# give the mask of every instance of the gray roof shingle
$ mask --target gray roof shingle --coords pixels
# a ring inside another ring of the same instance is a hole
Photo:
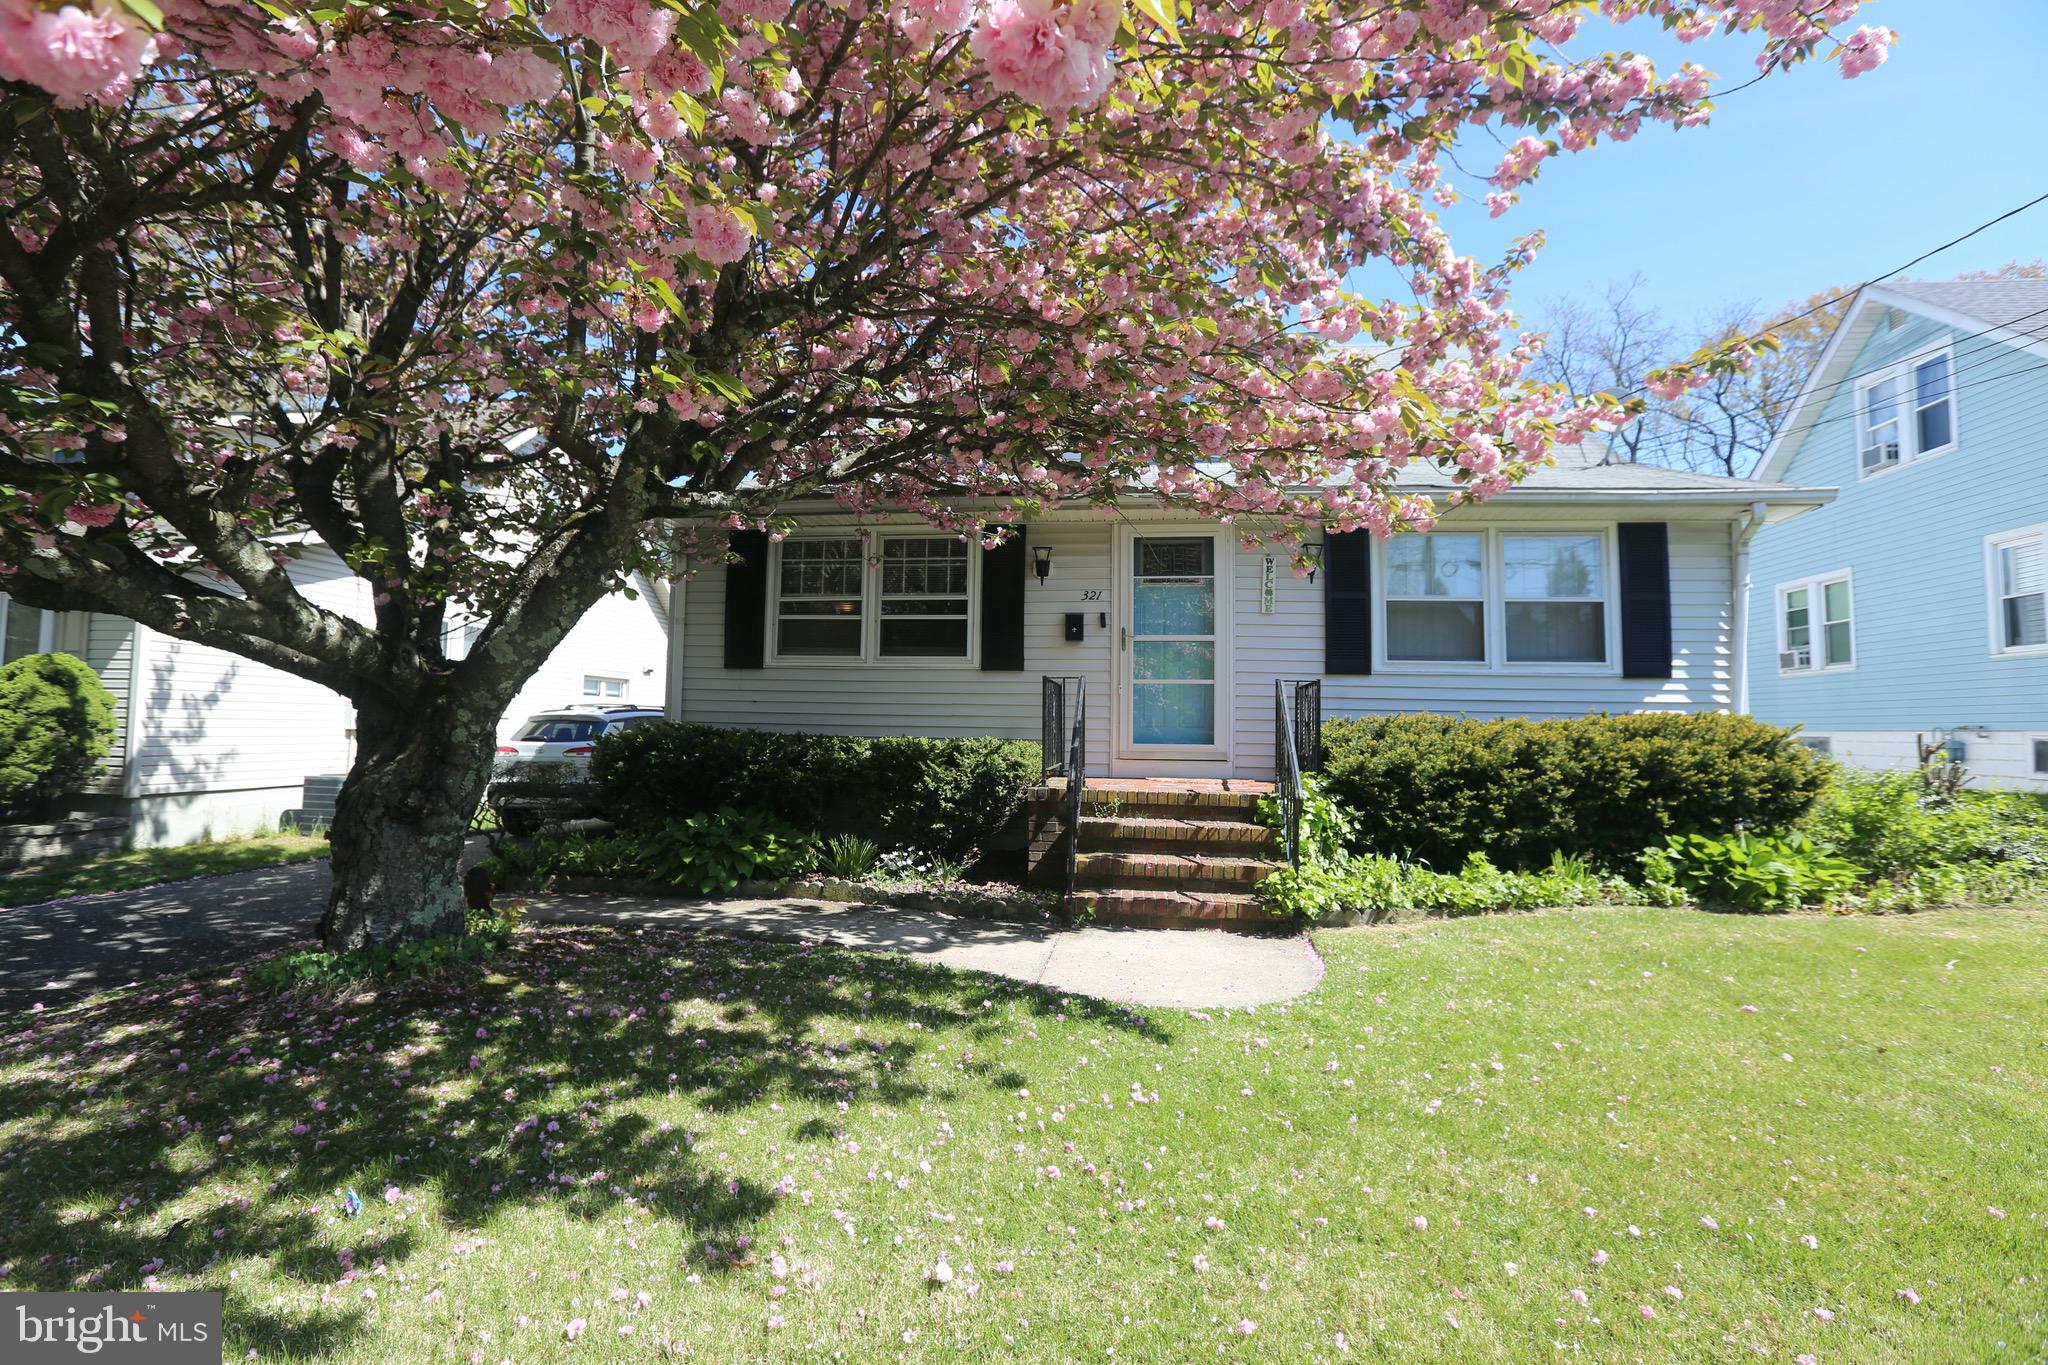
[[[1587,462],[1584,446],[1575,451],[1566,446],[1556,451],[1558,465],[1532,470],[1515,488],[1500,496],[1513,499],[1517,494],[1580,495],[1588,497],[1668,494],[1736,498],[1746,495],[1769,498],[1813,491],[1782,483],[1694,472],[1653,465],[1620,462],[1601,464]],[[1454,486],[1447,474],[1436,466],[1411,466],[1401,472],[1394,483],[1397,490],[1407,492],[1446,492]]]
[[[1998,328],[2019,325],[2019,330],[2037,334],[2048,333],[2048,279],[2015,279],[2011,280],[1962,280],[1931,282],[1890,281],[1878,287],[1883,290],[1966,315]]]

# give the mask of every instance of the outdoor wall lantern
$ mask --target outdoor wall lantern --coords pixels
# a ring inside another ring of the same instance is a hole
[[[1307,578],[1310,583],[1314,582],[1316,574],[1322,565],[1325,548],[1325,541],[1321,539],[1304,542],[1302,552],[1308,566]]]
[[[1047,579],[1050,573],[1052,564],[1052,550],[1050,546],[1041,545],[1033,547],[1034,567],[1037,580],[1042,585]]]

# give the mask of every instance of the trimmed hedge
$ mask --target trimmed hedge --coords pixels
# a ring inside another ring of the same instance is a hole
[[[1807,812],[1826,785],[1827,762],[1794,741],[1791,733],[1741,715],[1599,715],[1550,721],[1484,721],[1429,715],[1336,719],[1324,726],[1326,791],[1361,815],[1355,851],[1421,860],[1438,869],[1456,868],[1481,852],[1502,868],[1526,871],[1542,869],[1556,853],[1584,856],[1611,868],[1631,866],[1639,853],[1675,834],[1781,833]]]
[[[34,816],[55,800],[84,786],[97,772],[117,732],[115,702],[96,672],[82,660],[64,652],[26,655],[0,668],[0,817]]]
[[[962,855],[1007,823],[1042,770],[1037,743],[992,739],[872,738],[726,728],[674,722],[639,726],[599,740],[591,762],[605,813],[622,825],[645,829],[725,807],[767,814],[821,835],[854,834],[893,847]]]

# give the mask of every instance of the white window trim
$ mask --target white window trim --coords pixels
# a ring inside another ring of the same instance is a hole
[[[58,612],[32,608],[23,608],[40,612],[36,653],[49,653],[54,651]],[[4,643],[7,635],[8,615],[14,604],[6,594],[0,592],[0,643]]]
[[[630,679],[613,675],[583,675],[581,695],[594,698],[600,701],[616,699],[621,702],[629,701]],[[606,693],[602,686],[607,683],[618,683],[618,690],[615,695]],[[594,691],[591,686],[592,682],[599,685]]]
[[[1592,524],[1516,523],[1478,527],[1439,524],[1435,531],[1424,534],[1475,535],[1482,537],[1484,661],[1438,661],[1390,659],[1387,654],[1387,542],[1375,539],[1372,549],[1372,635],[1374,672],[1407,675],[1442,673],[1617,677],[1621,676],[1620,601],[1616,522]],[[1598,536],[1602,546],[1603,662],[1517,663],[1506,659],[1506,607],[1504,537],[1512,535]]]
[[[2003,643],[2003,601],[2000,590],[1999,552],[2004,546],[2031,539],[2043,539],[2044,554],[2048,554],[2048,522],[1991,534],[1984,538],[1984,558],[1987,607],[1987,638],[1991,657],[1999,659],[2027,658],[2048,655],[2048,643],[2032,646],[2006,647]]]
[[[2048,735],[2028,735],[2027,746],[2027,762],[2030,775],[2037,776],[2048,776],[2048,767],[2041,766],[2036,759],[2037,746],[2048,745]]]
[[[981,619],[980,582],[983,556],[969,540],[966,616],[967,651],[962,655],[941,657],[885,656],[880,653],[881,558],[883,542],[895,539],[952,539],[948,533],[933,529],[870,533],[864,539],[858,530],[822,528],[773,542],[767,568],[768,589],[765,593],[766,665],[773,668],[864,668],[962,670],[978,669]],[[849,656],[787,655],[779,653],[777,627],[783,546],[797,540],[863,540],[863,568],[861,582],[861,653]]]
[[[1881,477],[1918,462],[1953,452],[1961,444],[1955,361],[1951,342],[1946,340],[1921,350],[1859,380],[1855,389],[1853,418],[1855,458],[1859,481]],[[1889,380],[1900,380],[1902,392],[1900,404],[1900,456],[1896,462],[1871,468],[1863,467],[1862,456],[1868,391]],[[1918,413],[1921,406],[1913,379],[1916,367],[1939,356],[1948,359],[1949,442],[1941,446],[1923,450],[1918,447]]]
[[[1862,655],[1856,636],[1856,596],[1851,570],[1843,569],[1824,572],[1778,584],[1775,591],[1775,626],[1776,654],[1780,662],[1778,672],[1781,677],[1799,677],[1822,674],[1836,674],[1854,671]],[[1851,657],[1848,663],[1830,664],[1825,662],[1825,587],[1836,582],[1844,583],[1849,589],[1849,626]],[[1785,616],[1787,595],[1802,588],[1808,590],[1810,646],[1816,662],[1806,667],[1785,668],[1781,659],[1788,649]]]

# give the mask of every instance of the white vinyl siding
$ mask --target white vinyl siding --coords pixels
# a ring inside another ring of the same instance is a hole
[[[1052,551],[1052,572],[1044,584],[1027,574],[1025,590],[1025,670],[984,672],[965,661],[886,661],[863,666],[851,680],[844,664],[784,662],[762,670],[723,667],[725,571],[716,565],[700,570],[675,597],[682,616],[675,664],[679,719],[709,724],[838,734],[1039,737],[1041,676],[1082,676],[1087,683],[1090,772],[1109,773],[1115,634],[1126,622],[1113,562],[1114,527],[1096,516],[1053,516],[1028,527],[1028,547]],[[1429,712],[1486,717],[1554,718],[1598,711],[1729,711],[1734,706],[1730,545],[1726,519],[1670,520],[1673,676],[1667,679],[1622,678],[1613,667],[1587,666],[1524,670],[1416,666],[1366,675],[1323,676],[1324,581],[1293,574],[1286,552],[1277,552],[1272,608],[1264,611],[1264,561],[1270,546],[1234,552],[1222,591],[1232,595],[1229,773],[1268,780],[1273,770],[1274,680],[1322,678],[1325,716]],[[1524,531],[1581,532],[1588,518],[1583,508],[1475,508],[1447,520],[1448,527],[1484,529],[1486,517]],[[1197,775],[1220,767],[1193,762],[1126,765],[1128,770]],[[1144,527],[1177,524],[1146,509],[1129,509],[1124,519]],[[1068,612],[1083,616],[1084,639],[1067,642],[1062,627]],[[833,534],[833,516],[807,519],[812,534]]]
[[[1986,538],[1986,568],[1989,591],[1991,652],[2002,657],[2048,653],[2048,526],[2035,526]]]

